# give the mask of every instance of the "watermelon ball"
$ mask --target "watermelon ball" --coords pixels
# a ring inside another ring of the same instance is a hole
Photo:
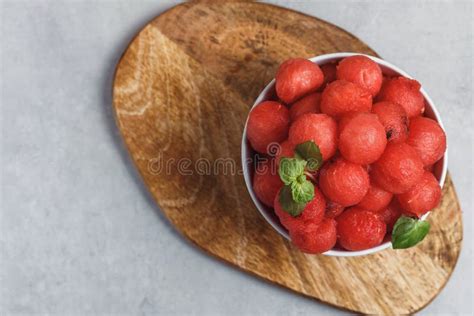
[[[415,149],[419,155],[425,166],[433,164],[443,156],[446,150],[446,136],[443,130],[437,122],[431,119],[424,117],[417,117],[410,121],[408,138],[407,143]]]
[[[337,72],[336,64],[334,63],[328,63],[321,66],[320,66],[324,76],[324,79],[322,87],[323,87],[329,83],[330,83],[336,80],[337,78],[336,72]]]
[[[358,112],[344,116],[340,121],[339,126],[339,149],[341,154],[345,159],[354,163],[366,165],[376,161],[382,154],[385,149],[387,142],[384,126],[380,122],[375,114]]]
[[[414,148],[405,143],[394,144],[389,143],[381,157],[375,163],[371,165],[371,175],[373,180],[378,186],[387,191],[397,194],[405,192],[418,182],[423,173],[423,165],[422,161]]]
[[[372,97],[370,92],[351,82],[343,80],[337,80],[327,85],[322,94],[320,107],[322,113],[338,118],[350,112],[370,112],[372,105]]]
[[[338,240],[340,245],[346,250],[355,251],[367,249],[377,246],[382,242],[386,232],[386,225],[378,214],[357,207],[353,207],[348,209],[344,212],[336,219],[337,225]]]
[[[378,116],[380,122],[381,122],[385,129],[387,139],[389,142],[398,143],[403,142],[407,139],[408,135],[408,118],[406,113],[403,107],[398,104],[391,102],[387,101],[383,101],[374,104],[372,108],[372,112]]]
[[[341,205],[332,201],[328,200],[326,202],[326,206],[325,217],[328,218],[335,218],[341,214],[344,210],[345,208]]]
[[[415,80],[402,77],[395,77],[386,81],[385,81],[377,98],[378,101],[390,101],[401,105],[406,111],[408,118],[411,118],[423,114],[425,106],[424,98],[420,91],[421,86],[419,82]]]
[[[308,95],[291,105],[289,112],[291,121],[295,121],[299,117],[304,114],[309,113],[320,113],[320,105],[321,93],[316,92]]]
[[[276,92],[279,98],[285,103],[290,104],[309,93],[316,91],[322,84],[324,79],[323,73],[318,65],[306,59],[300,58],[288,59],[280,65],[276,75]]]
[[[440,201],[442,192],[439,183],[432,173],[425,171],[419,181],[410,189],[407,192],[397,195],[397,199],[405,213],[406,214],[419,217],[437,206]]]
[[[275,213],[278,217],[281,223],[284,227],[290,231],[296,229],[303,227],[309,223],[313,223],[318,224],[323,220],[326,207],[326,203],[324,197],[320,191],[320,190],[315,187],[314,192],[314,197],[311,201],[307,203],[304,209],[301,214],[295,217],[292,216],[284,210],[282,208],[279,201],[279,191],[275,198],[273,206]]]
[[[273,203],[276,196],[280,189],[282,188],[283,184],[276,170],[275,166],[275,162],[271,160],[267,160],[259,163],[255,171],[253,178],[253,189],[258,199],[264,204],[270,207],[273,207]]]
[[[371,183],[369,189],[367,193],[361,201],[357,205],[357,207],[376,212],[386,208],[393,198],[393,194],[382,189],[376,185]]]
[[[353,163],[341,158],[339,158],[333,162],[325,164],[325,166],[321,169],[319,177],[319,185],[325,196],[344,207],[354,205],[360,202],[366,194],[369,188],[370,183],[368,174],[365,168],[358,164]]]
[[[377,213],[379,214],[379,215],[383,220],[387,226],[387,232],[391,232],[393,228],[393,227],[398,219],[402,214],[402,210],[397,200],[398,199],[392,199],[391,203],[386,207]]]
[[[337,79],[349,81],[369,91],[374,97],[379,92],[382,84],[382,77],[383,79],[382,71],[378,64],[368,57],[361,55],[347,57],[340,61],[337,67]]]
[[[310,223],[298,229],[290,230],[289,232],[292,243],[303,252],[313,254],[323,253],[331,249],[335,246],[337,240],[336,223],[334,219],[324,219],[320,224]]]
[[[279,148],[277,151],[276,156],[276,161],[277,165],[279,165],[281,158],[290,158],[294,157],[294,155],[295,145],[291,142],[288,140],[283,141],[285,142],[280,143]]]
[[[247,126],[247,137],[253,149],[260,153],[266,154],[268,146],[272,143],[279,143],[287,138],[290,119],[288,109],[280,103],[272,101],[264,101],[252,109],[249,115]]]
[[[337,149],[337,122],[329,116],[324,114],[307,113],[299,117],[296,121],[291,124],[289,132],[289,141],[297,145],[307,141],[313,141],[318,145],[322,155],[323,160],[327,160],[333,156]]]

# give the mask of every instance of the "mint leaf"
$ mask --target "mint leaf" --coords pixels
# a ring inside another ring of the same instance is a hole
[[[282,181],[285,185],[280,192],[279,200],[282,208],[292,216],[298,216],[303,211],[306,204],[314,198],[314,184],[306,179],[305,170],[307,163],[305,160],[298,158],[281,158],[279,166],[279,175]]]
[[[411,217],[401,216],[397,221],[394,226],[392,233],[392,243],[393,249],[403,249],[411,247],[421,242],[428,233],[430,229],[430,224],[426,221],[410,218]]]
[[[297,178],[303,174],[304,174],[304,169],[306,165],[306,161],[300,159],[294,158],[281,158],[279,165],[279,175],[281,179],[284,184],[289,185],[293,182],[297,181]]]
[[[291,215],[291,216],[295,217],[301,214],[301,213],[304,209],[306,205],[306,203],[299,203],[293,200],[292,191],[291,187],[287,185],[284,185],[280,192],[279,198],[279,202],[284,211],[285,211]]]
[[[314,186],[310,181],[306,180],[306,176],[305,175],[301,175],[295,182],[292,182],[290,186],[293,200],[298,203],[306,203],[310,201],[314,198]]]
[[[300,157],[302,159],[307,161],[307,166],[308,170],[312,171],[316,171],[321,167],[323,159],[322,160],[322,155],[318,146],[312,141],[309,141],[299,144],[295,147],[295,151],[296,157]]]

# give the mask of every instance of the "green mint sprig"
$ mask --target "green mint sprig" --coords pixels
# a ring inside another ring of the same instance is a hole
[[[291,216],[295,217],[299,215],[304,209],[307,203],[300,203],[293,201],[291,186],[287,185],[284,185],[280,192],[279,198],[279,202],[283,210],[290,214]]]
[[[295,156],[306,161],[307,163],[307,167],[309,171],[316,171],[321,167],[322,163],[322,155],[318,146],[312,141],[308,141],[295,146]]]
[[[294,217],[298,216],[304,209],[307,203],[311,201],[314,197],[314,186],[312,182],[308,180],[305,174],[306,170],[311,171],[316,171],[322,164],[322,157],[318,146],[313,141],[310,141],[300,144],[295,147],[295,158],[281,158],[279,166],[279,175],[282,181],[285,185],[280,192],[279,201],[282,208],[287,212]]]
[[[314,198],[314,186],[311,182],[306,179],[306,175],[302,174],[304,175],[301,175],[293,182],[290,185],[293,200],[299,203],[306,203],[310,201]]]
[[[304,174],[305,167],[307,163],[303,160],[296,158],[281,158],[279,166],[279,174],[282,181],[285,185],[291,185],[292,183],[297,181],[298,177]]]
[[[397,221],[394,226],[392,232],[392,245],[393,249],[404,249],[409,248],[414,246],[423,240],[428,233],[430,229],[430,225],[427,221],[411,218],[412,217],[401,216]]]

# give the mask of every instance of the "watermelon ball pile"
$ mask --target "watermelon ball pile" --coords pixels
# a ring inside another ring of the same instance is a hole
[[[425,236],[415,231],[419,226],[420,217],[437,207],[441,198],[441,187],[432,172],[434,166],[443,156],[446,150],[446,134],[437,122],[424,116],[425,100],[420,91],[421,85],[415,80],[402,77],[384,77],[380,66],[366,55],[355,55],[343,59],[336,63],[328,63],[320,66],[306,59],[296,58],[283,61],[276,74],[276,100],[267,100],[255,106],[249,114],[247,126],[247,137],[250,145],[263,160],[256,164],[253,179],[253,191],[262,203],[272,208],[283,226],[288,230],[292,243],[304,253],[322,253],[334,248],[355,251],[372,248],[391,238],[395,248],[394,238],[405,238],[403,249],[407,244],[406,240],[420,240]],[[280,144],[277,152],[268,150],[275,144]]]

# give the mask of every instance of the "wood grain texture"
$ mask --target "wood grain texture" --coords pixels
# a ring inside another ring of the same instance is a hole
[[[143,28],[127,49],[117,67],[113,91],[117,123],[133,160],[151,193],[170,222],[186,237],[205,251],[247,272],[302,294],[341,308],[367,314],[403,314],[412,313],[426,306],[441,290],[451,275],[460,252],[462,237],[461,210],[449,175],[443,191],[442,203],[429,218],[433,230],[418,247],[403,251],[386,250],[376,254],[354,258],[338,258],[303,254],[275,232],[260,215],[251,201],[240,171],[240,144],[243,127],[249,109],[259,92],[272,78],[279,63],[289,57],[309,57],[331,52],[352,51],[376,55],[374,51],[354,36],[337,27],[307,15],[265,4],[241,2],[188,3],[177,6],[159,16]],[[206,161],[219,165],[223,158],[237,162],[238,171],[225,173],[223,167],[206,174]]]

